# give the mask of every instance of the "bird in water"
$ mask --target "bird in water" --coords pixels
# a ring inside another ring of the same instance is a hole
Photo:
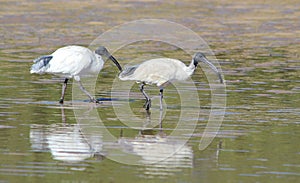
[[[208,65],[217,75],[221,83],[224,83],[221,75],[217,68],[209,61],[203,53],[197,52],[193,57],[192,61],[188,67],[182,62],[178,60],[169,58],[160,58],[148,60],[143,62],[143,63],[125,68],[119,75],[119,79],[124,81],[128,80],[132,80],[136,81],[141,84],[140,86],[140,90],[146,99],[146,102],[144,106],[146,110],[149,110],[151,106],[151,99],[144,90],[144,86],[147,84],[153,84],[157,85],[160,89],[160,110],[162,110],[162,106],[163,92],[164,88],[172,81],[181,81],[185,80],[192,75],[197,66],[200,61]]]
[[[106,57],[112,61],[113,61],[120,71],[122,71],[121,67],[117,60],[112,56],[104,46],[98,47],[93,53],[90,49],[80,46],[73,45],[71,46],[66,46],[58,49],[50,55],[41,56],[33,61],[34,63],[31,68],[30,73],[42,74],[46,73],[49,74],[53,74],[61,76],[65,78],[62,88],[62,93],[60,98],[59,103],[63,103],[68,81],[69,79],[74,78],[79,84],[80,89],[88,96],[91,102],[99,103],[83,86],[80,79],[81,77],[86,76],[93,74],[97,74],[103,67],[105,60],[101,57]]]

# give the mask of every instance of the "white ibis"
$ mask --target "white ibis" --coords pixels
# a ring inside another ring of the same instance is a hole
[[[151,106],[151,100],[144,90],[144,84],[156,84],[160,89],[160,110],[162,110],[162,106],[163,90],[169,83],[176,80],[181,81],[185,80],[192,75],[197,66],[200,61],[206,64],[217,74],[219,78],[221,83],[223,83],[222,77],[217,68],[207,59],[203,53],[197,52],[193,57],[192,61],[188,67],[182,62],[178,60],[174,59],[166,58],[160,58],[148,60],[143,62],[143,63],[125,68],[119,75],[119,80],[133,80],[141,83],[140,90],[143,94],[146,99],[145,107],[148,111]]]
[[[74,78],[79,84],[81,90],[89,97],[91,102],[98,102],[83,86],[80,80],[80,77],[98,73],[103,67],[105,59],[102,59],[103,55],[113,61],[120,71],[122,71],[121,67],[117,60],[111,55],[105,47],[101,46],[99,47],[93,52],[89,49],[81,46],[77,46],[76,45],[63,47],[58,49],[50,55],[42,56],[38,58],[33,61],[34,63],[31,68],[30,73],[34,73],[41,74],[45,73],[58,75],[65,78],[62,89],[62,94],[59,102],[62,103],[64,102],[64,97],[67,86],[67,83],[70,78]]]

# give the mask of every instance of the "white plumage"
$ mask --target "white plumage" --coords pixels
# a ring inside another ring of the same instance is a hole
[[[176,80],[181,81],[185,80],[192,75],[199,62],[203,62],[209,65],[212,70],[217,73],[221,83],[223,83],[223,79],[217,69],[212,63],[208,61],[204,54],[197,52],[194,56],[190,65],[186,66],[185,64],[180,61],[175,59],[165,58],[152,59],[144,62],[138,65],[132,66],[125,68],[125,70],[120,73],[119,78],[121,80],[133,80],[142,83],[140,87],[141,92],[142,92],[146,99],[145,107],[147,111],[151,106],[151,100],[144,90],[144,84],[153,84],[157,85],[160,89],[160,108],[162,111],[162,106],[163,90],[165,86],[169,83]]]
[[[193,66],[191,68],[186,66],[181,62],[179,60],[167,58],[159,58],[157,59],[152,59],[144,62],[139,65],[134,66],[127,68],[121,73],[120,72],[119,78],[122,80],[136,80],[142,82],[146,84],[155,84],[159,87],[164,84],[170,81],[175,80],[186,80],[192,73],[194,69]],[[134,72],[132,73],[128,73],[128,72],[131,68]]]
[[[68,80],[68,79],[73,78],[79,82],[81,90],[89,97],[92,102],[98,102],[85,90],[80,81],[80,77],[88,76],[89,75],[98,73],[102,68],[104,64],[104,60],[102,59],[102,55],[107,57],[114,62],[121,72],[122,69],[116,59],[109,53],[105,47],[101,46],[94,52],[87,48],[80,46],[73,46],[69,46],[63,47],[58,49],[50,55],[42,56],[34,60],[34,63],[31,68],[30,73],[44,74],[45,73],[53,74],[61,76],[65,78],[65,81],[63,85],[62,94],[60,101],[62,104],[64,100],[64,96]]]
[[[101,69],[102,69],[104,63],[100,55],[97,55],[87,48],[79,46],[68,46],[57,49],[54,53],[51,54],[52,58],[49,62],[45,67],[37,68],[33,66],[30,72],[39,74],[44,73],[48,73],[61,75],[65,77],[70,78],[90,73],[95,73]],[[39,62],[39,59],[35,60]]]

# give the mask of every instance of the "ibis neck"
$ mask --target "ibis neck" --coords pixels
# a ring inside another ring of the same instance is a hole
[[[196,67],[193,60],[192,61],[189,66],[188,66],[186,71],[189,76],[191,76],[196,68]]]
[[[106,62],[105,58],[104,61],[101,56],[97,54],[95,54],[97,60],[96,64],[97,62],[97,68],[103,69],[101,68],[103,67],[105,60]]]

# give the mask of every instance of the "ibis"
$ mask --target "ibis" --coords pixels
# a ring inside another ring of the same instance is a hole
[[[162,110],[162,106],[163,92],[164,88],[173,81],[181,81],[185,80],[192,75],[197,66],[200,61],[208,65],[217,75],[221,83],[224,83],[221,75],[217,68],[209,61],[203,53],[198,52],[194,55],[192,60],[189,66],[187,66],[182,62],[176,59],[166,58],[158,58],[145,61],[140,64],[126,67],[119,75],[119,79],[124,81],[131,80],[141,83],[140,90],[146,99],[146,102],[144,106],[146,110],[149,110],[151,106],[151,99],[144,90],[144,85],[148,84],[152,85],[153,84],[157,85],[160,89],[160,110]]]
[[[63,103],[68,81],[69,79],[74,78],[79,84],[80,89],[88,96],[91,102],[99,103],[83,86],[81,82],[80,78],[86,76],[93,74],[97,74],[103,67],[105,60],[101,57],[105,57],[113,61],[120,71],[122,71],[121,67],[117,60],[111,55],[107,49],[103,46],[98,47],[94,52],[87,48],[80,46],[73,45],[69,46],[62,47],[58,49],[50,55],[41,56],[33,61],[34,63],[31,68],[30,73],[43,74],[45,73],[50,74],[58,75],[65,78],[62,88],[62,93],[60,98],[59,103]]]

